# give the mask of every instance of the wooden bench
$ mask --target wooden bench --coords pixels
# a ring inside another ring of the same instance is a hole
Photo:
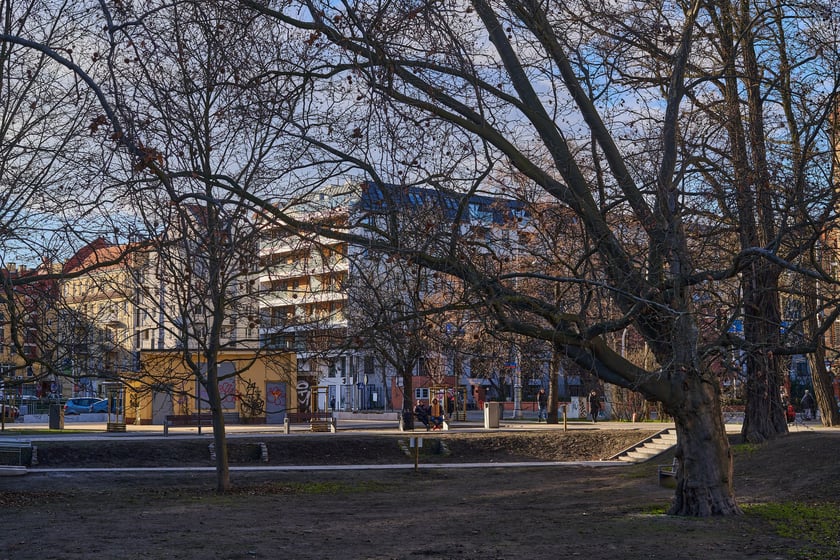
[[[212,427],[213,423],[213,417],[212,413],[191,413],[193,414],[169,415],[165,416],[164,429],[164,435],[168,435],[168,427],[190,427],[195,426]],[[239,413],[223,413],[225,425],[239,422]]]
[[[167,425],[175,427],[176,426],[212,426],[212,414],[208,413],[203,413],[201,414],[167,415],[165,419]]]
[[[331,412],[288,412],[284,421],[286,428],[286,433],[289,432],[288,425],[294,423],[309,423],[311,432],[331,432],[335,433],[336,429],[336,420]]]
[[[32,460],[33,452],[33,447],[31,441],[11,440],[0,440],[0,467],[9,468],[17,468],[29,466]]]

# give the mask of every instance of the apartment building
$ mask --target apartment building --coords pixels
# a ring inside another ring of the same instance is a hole
[[[56,318],[56,282],[40,278],[51,271],[50,265],[46,265],[30,268],[23,264],[9,263],[0,273],[4,289],[0,301],[0,377],[2,396],[14,399],[24,395],[45,396],[61,391],[55,377],[49,375],[42,362],[51,358],[51,349],[48,341],[55,336]]]
[[[393,308],[421,304],[419,300],[440,300],[447,288],[440,275],[412,270],[395,273],[393,261],[364,244],[350,244],[321,236],[292,233],[282,228],[267,227],[260,248],[261,271],[259,276],[260,336],[263,345],[297,352],[298,384],[318,387],[318,407],[342,410],[400,409],[403,399],[401,378],[387,348],[375,344],[372,336],[360,337],[352,319],[365,322],[367,327],[377,320],[373,305],[353,295],[352,288],[376,278],[380,295],[387,291]],[[438,226],[448,235],[456,221],[455,231],[481,239],[476,247],[517,243],[517,232],[525,226],[526,211],[515,201],[474,195],[464,204],[459,196],[425,188],[384,186],[368,182],[333,186],[311,193],[297,210],[297,217],[314,222],[327,221],[360,235],[387,226],[385,222],[395,217],[413,227],[425,220]],[[415,397],[428,396],[428,386],[467,384],[470,363],[459,363],[460,358],[449,348],[424,345],[411,366],[417,377]],[[404,287],[407,282],[417,283],[416,301],[410,302]],[[445,320],[447,333],[458,319]],[[374,314],[366,319],[360,307]],[[381,331],[390,330],[387,323],[381,324]]]
[[[137,329],[140,312],[136,271],[143,264],[140,256],[131,252],[131,245],[112,243],[103,238],[99,238],[80,249],[64,265],[62,271],[65,278],[60,285],[62,303],[59,313],[59,345],[66,353],[62,366],[71,385],[62,391],[62,396],[101,396],[100,383],[121,379],[129,372],[137,372],[139,342]]]
[[[259,270],[257,279],[259,308],[259,328],[261,345],[272,350],[284,350],[297,353],[297,387],[301,394],[314,387],[317,409],[350,410],[360,408],[354,367],[359,354],[347,346],[347,322],[344,314],[347,298],[343,287],[349,275],[348,244],[321,236],[296,233],[269,224],[264,229],[259,248]],[[313,193],[296,208],[297,216],[304,219],[338,224],[346,222],[349,198],[347,189],[335,187]]]

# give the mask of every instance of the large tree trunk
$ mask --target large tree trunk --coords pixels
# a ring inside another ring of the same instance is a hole
[[[819,409],[821,421],[824,426],[829,427],[840,425],[840,415],[834,395],[831,379],[825,364],[825,347],[819,343],[817,349],[814,354],[809,356],[809,362],[814,393],[815,398]]]
[[[745,417],[741,433],[744,442],[759,443],[788,432],[781,395],[782,378],[778,357],[771,351],[780,345],[780,328],[781,322],[778,298],[778,272],[775,266],[754,263],[744,274],[744,333],[747,350],[747,372]]]
[[[669,513],[676,515],[704,517],[708,516],[741,514],[734,497],[733,482],[733,460],[720,407],[719,386],[712,378],[704,378],[699,375],[691,375],[683,380],[685,400],[681,405],[670,407],[666,405],[666,411],[673,416],[677,430],[678,442],[676,456],[678,461],[677,486]]]

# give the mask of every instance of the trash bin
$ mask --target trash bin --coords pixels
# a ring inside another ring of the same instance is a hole
[[[499,428],[500,414],[501,410],[499,402],[485,402],[484,407],[484,429]]]
[[[64,411],[63,407],[59,404],[51,404],[49,410],[49,429],[56,429],[60,430],[64,429]]]

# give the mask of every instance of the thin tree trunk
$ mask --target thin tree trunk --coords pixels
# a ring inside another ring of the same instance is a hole
[[[407,431],[413,431],[415,426],[415,420],[413,412],[414,406],[413,383],[412,370],[404,371],[399,374],[402,378],[404,391],[403,396],[403,403],[401,412],[403,420],[403,428]]]
[[[226,443],[226,433],[218,381],[218,365],[215,361],[208,361],[207,382],[207,391],[209,404],[212,415],[214,449],[215,453],[215,463],[217,479],[217,493],[224,493],[229,491],[231,487],[228,449]]]
[[[552,351],[552,355],[549,367],[549,384],[548,397],[547,424],[557,424],[559,420],[558,407],[558,388],[559,372],[561,364],[560,355],[557,351]]]

